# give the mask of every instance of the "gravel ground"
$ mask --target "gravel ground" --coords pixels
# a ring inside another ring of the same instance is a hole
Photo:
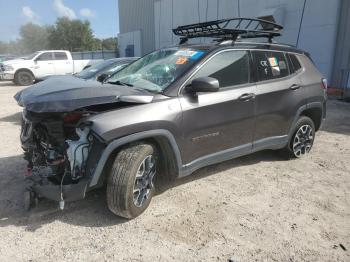
[[[42,201],[39,206],[29,212],[23,211],[23,175],[25,168],[19,143],[19,126],[20,110],[12,97],[20,88],[0,81],[0,136],[1,140],[0,161],[0,261],[215,261],[268,261],[350,261],[350,104],[329,100],[327,121],[317,136],[312,153],[304,159],[286,161],[275,152],[265,151],[202,169],[188,178],[161,185],[158,195],[154,198],[148,210],[139,218],[129,221],[113,216],[107,208],[103,190],[92,192],[85,200],[67,204],[65,211],[59,211],[55,202]]]

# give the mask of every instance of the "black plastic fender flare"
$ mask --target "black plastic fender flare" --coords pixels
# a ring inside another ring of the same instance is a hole
[[[98,183],[106,163],[110,155],[118,148],[126,144],[144,139],[151,138],[159,136],[165,137],[169,142],[173,151],[178,169],[181,170],[182,164],[181,154],[175,139],[173,135],[168,130],[162,129],[157,129],[155,130],[145,131],[126,136],[115,140],[109,143],[103,152],[91,179],[88,187],[95,187]]]
[[[321,113],[321,118],[324,114],[323,110],[323,106],[322,102],[313,102],[306,104],[302,106],[298,109],[296,114],[290,127],[288,134],[288,143],[293,134],[294,127],[299,118],[305,110],[312,108],[317,108],[321,109],[322,115]]]

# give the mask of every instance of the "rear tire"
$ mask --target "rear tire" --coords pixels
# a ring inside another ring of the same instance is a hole
[[[302,157],[306,155],[311,151],[315,137],[315,126],[313,120],[306,116],[301,116],[298,120],[294,128],[292,136],[288,144],[284,150],[288,158],[298,158]]]
[[[117,155],[107,177],[107,204],[110,210],[115,214],[122,217],[130,219],[137,217],[146,210],[150,203],[155,191],[153,181],[157,168],[157,153],[155,147],[150,144],[142,143],[134,144],[121,150]]]
[[[25,86],[26,86],[30,85],[34,83],[34,77],[32,73],[28,71],[23,70],[21,71],[20,71],[15,74],[14,83],[18,85]]]

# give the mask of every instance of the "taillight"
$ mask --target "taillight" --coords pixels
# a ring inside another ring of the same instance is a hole
[[[328,86],[327,81],[327,79],[323,78],[322,79],[322,85],[325,90],[326,90]]]
[[[63,121],[67,123],[74,123],[78,121],[82,118],[82,114],[78,113],[69,113],[71,114],[66,114],[68,115],[64,116]]]

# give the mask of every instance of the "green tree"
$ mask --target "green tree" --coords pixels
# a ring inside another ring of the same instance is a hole
[[[66,17],[56,19],[55,25],[47,26],[42,26],[31,23],[23,25],[20,29],[20,37],[17,41],[3,42],[0,41],[0,54],[23,54],[46,49],[63,49],[73,51],[84,51],[107,50],[117,50],[118,39],[114,37],[107,38],[102,40],[94,37],[93,32],[88,21],[72,20]]]
[[[32,23],[30,23],[23,25],[20,29],[20,37],[21,37],[18,43],[23,51],[29,53],[40,50],[44,50],[48,48],[48,39],[49,35],[47,27],[40,26]]]
[[[6,42],[4,42],[0,41],[0,54],[7,54],[9,51],[9,44]]]
[[[102,41],[100,39],[96,38],[94,38],[93,43],[92,51],[93,50],[101,50],[102,48]]]
[[[0,41],[0,54],[23,54],[27,52],[23,47],[19,40],[15,40],[17,41],[3,42]]]
[[[118,43],[118,39],[115,37],[112,37],[104,39],[102,41],[102,46],[104,50],[116,50],[117,48]]]
[[[75,20],[71,20],[67,17],[57,18],[55,25],[49,27],[49,44],[50,48],[55,49],[65,49],[71,51],[89,51],[98,49],[99,45],[94,37],[93,32],[88,21]]]

